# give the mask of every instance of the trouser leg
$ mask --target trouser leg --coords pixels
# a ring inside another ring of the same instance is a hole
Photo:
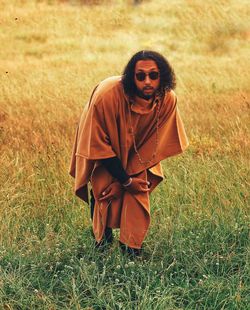
[[[95,200],[92,189],[90,191],[90,213],[91,219],[93,222],[94,210]]]

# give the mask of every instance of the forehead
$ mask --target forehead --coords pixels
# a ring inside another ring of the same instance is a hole
[[[158,70],[158,67],[155,61],[153,60],[141,60],[137,61],[137,62],[135,66],[135,70],[136,72],[139,71],[145,71]]]

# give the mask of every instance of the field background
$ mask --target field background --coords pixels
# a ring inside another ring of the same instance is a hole
[[[0,0],[0,260],[0,309],[222,309],[250,309],[249,254],[249,173],[250,77],[249,54],[250,28],[249,20],[250,8],[247,0],[198,1],[194,0],[143,1],[140,5],[133,5],[132,1],[97,1],[95,5],[89,1],[31,1]],[[146,241],[144,259],[132,261],[120,254],[116,242],[105,254],[93,251],[88,207],[73,195],[73,181],[68,174],[68,170],[74,134],[81,111],[96,83],[108,76],[120,74],[128,60],[134,53],[142,49],[152,49],[163,53],[176,70],[178,103],[191,145],[184,154],[164,161],[165,180],[152,195],[152,224]]]

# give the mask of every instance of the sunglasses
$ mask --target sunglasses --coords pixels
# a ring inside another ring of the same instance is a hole
[[[150,76],[148,77],[152,80],[157,80],[159,77],[159,72],[153,71],[148,73],[142,72],[136,73],[135,75],[137,80],[140,81],[144,81],[146,77],[146,76]]]

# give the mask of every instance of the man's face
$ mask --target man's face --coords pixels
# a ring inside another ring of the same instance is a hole
[[[160,74],[159,69],[155,61],[151,60],[139,60],[136,64],[135,68],[135,72],[134,81],[136,85],[137,89],[137,95],[144,98],[145,99],[149,99],[154,96],[155,92],[158,90],[160,83]]]

